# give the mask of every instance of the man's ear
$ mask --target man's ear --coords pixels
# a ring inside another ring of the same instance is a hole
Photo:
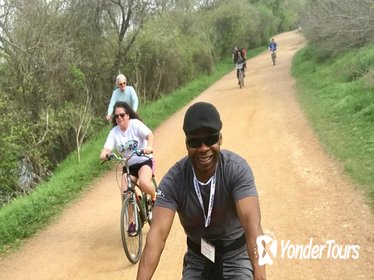
[[[222,145],[222,134],[220,133],[219,141],[219,145]]]

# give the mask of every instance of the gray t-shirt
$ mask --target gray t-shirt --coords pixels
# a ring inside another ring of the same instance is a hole
[[[188,237],[196,243],[200,244],[201,236],[212,242],[219,240],[224,242],[224,244],[228,244],[240,237],[244,232],[236,212],[235,203],[241,199],[250,196],[257,196],[257,192],[252,171],[245,159],[230,151],[226,150],[221,150],[218,166],[214,201],[210,225],[206,229],[204,223],[204,215],[195,190],[193,182],[193,172],[191,162],[187,156],[182,159],[172,166],[160,183],[157,194],[156,205],[177,211],[182,225]],[[201,191],[208,199],[204,201],[204,205],[208,203],[210,190],[210,185],[206,186],[201,186]]]

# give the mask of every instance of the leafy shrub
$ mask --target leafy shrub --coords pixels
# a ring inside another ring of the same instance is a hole
[[[374,46],[369,46],[362,48],[358,51],[354,51],[347,53],[344,59],[339,61],[338,66],[339,67],[338,71],[339,75],[343,81],[353,81],[362,78],[366,75],[370,76],[369,72],[373,71],[374,67]]]
[[[374,88],[374,67],[371,67],[368,72],[363,75],[363,80],[367,89],[369,90],[373,90]]]

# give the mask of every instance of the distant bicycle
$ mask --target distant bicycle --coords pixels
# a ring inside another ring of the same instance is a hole
[[[236,69],[238,70],[238,83],[240,88],[244,87],[244,76],[245,78],[244,71],[244,63],[241,63],[236,65]]]
[[[276,53],[278,45],[275,41],[274,38],[272,38],[270,43],[269,43],[268,47],[271,53],[271,57],[273,65],[274,66],[276,62]]]
[[[132,152],[125,158],[124,158],[113,153],[107,156],[107,161],[114,159],[118,161],[117,172],[121,172],[120,176],[116,175],[118,185],[121,189],[121,181],[117,178],[122,177],[122,166],[126,169],[127,190],[122,193],[122,204],[120,218],[120,229],[123,248],[128,259],[131,263],[135,264],[139,261],[142,251],[143,238],[142,231],[144,224],[148,222],[151,226],[153,203],[151,197],[141,190],[138,184],[131,177],[129,170],[128,160],[134,155],[148,157],[142,150],[137,149],[137,141],[127,143],[125,149]],[[131,223],[135,224],[135,228],[134,232],[129,233],[128,228]],[[156,192],[157,190],[157,184],[153,175],[152,180]]]

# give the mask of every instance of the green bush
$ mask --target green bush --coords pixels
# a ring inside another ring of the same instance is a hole
[[[296,77],[300,95],[300,100],[316,131],[325,149],[339,161],[347,172],[357,184],[362,186],[368,194],[368,200],[374,208],[374,174],[371,169],[374,164],[374,132],[373,128],[374,118],[374,88],[368,88],[366,81],[368,75],[371,71],[373,46],[368,46],[360,49],[347,51],[338,55],[334,59],[330,58],[322,62],[316,59],[310,59],[315,50],[310,46],[297,53],[293,63],[293,73]]]
[[[341,61],[338,65],[338,72],[340,76],[343,81],[350,81],[357,80],[365,76],[368,72],[373,71],[374,67],[374,47],[370,46],[359,49],[360,50],[347,54],[345,59]]]

